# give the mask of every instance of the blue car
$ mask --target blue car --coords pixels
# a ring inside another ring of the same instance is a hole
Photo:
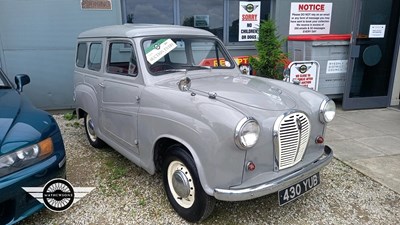
[[[15,78],[15,88],[0,68],[0,224],[13,224],[23,219],[44,207],[44,205],[38,201],[22,189],[22,187],[42,187],[50,180],[54,178],[65,178],[66,170],[66,155],[63,140],[58,125],[52,116],[45,112],[34,107],[21,93],[24,85],[30,83],[30,78],[26,75],[17,75]]]

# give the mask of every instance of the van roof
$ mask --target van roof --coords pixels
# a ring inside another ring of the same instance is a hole
[[[125,24],[123,25],[116,25],[101,27],[85,31],[80,34],[77,38],[83,38],[106,37],[127,37],[129,38],[134,37],[138,37],[158,35],[188,35],[211,36],[216,36],[209,32],[204,30],[191,27],[175,25],[146,24]]]

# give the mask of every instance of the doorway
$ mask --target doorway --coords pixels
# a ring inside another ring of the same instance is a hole
[[[399,21],[400,1],[396,0],[354,0],[354,9],[352,25],[352,37],[350,46],[349,63],[343,100],[343,109],[349,110],[354,109],[361,109],[387,107],[390,105],[391,91],[393,86],[394,74],[395,70],[394,67],[397,57],[396,43]]]

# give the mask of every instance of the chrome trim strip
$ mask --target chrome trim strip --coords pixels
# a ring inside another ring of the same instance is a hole
[[[321,123],[325,124],[327,123],[324,118],[325,106],[326,106],[328,101],[330,100],[328,99],[324,99],[320,106],[319,113],[319,118]]]
[[[279,171],[281,166],[279,162],[280,148],[281,148],[279,140],[279,132],[282,121],[289,115],[298,113],[303,114],[306,116],[308,121],[310,120],[309,119],[307,115],[304,111],[298,110],[291,110],[287,112],[286,112],[277,118],[274,124],[273,130],[272,135],[273,133],[273,138],[274,158],[274,171]],[[309,125],[309,129],[311,132],[311,124],[309,121],[308,125]],[[298,137],[300,138],[299,140],[301,143],[301,135]]]
[[[274,160],[274,171],[279,171],[279,151],[280,147],[279,140],[279,128],[282,121],[285,117],[293,112],[292,111],[287,113],[286,113],[278,117],[274,124],[273,130],[273,134]]]
[[[243,127],[246,123],[253,122],[257,123],[258,127],[259,126],[258,122],[252,117],[243,117],[236,126],[234,135],[234,139],[236,146],[242,150],[250,149],[242,145],[242,143],[240,141],[240,134]]]
[[[222,189],[218,188],[214,189],[214,197],[219,200],[226,201],[242,201],[256,198],[270,194],[274,193],[291,185],[295,184],[308,177],[320,171],[324,167],[330,163],[333,158],[333,152],[329,146],[325,146],[323,155],[316,160],[312,163],[298,170],[283,177],[278,178],[272,181],[255,186],[247,188],[241,189]]]

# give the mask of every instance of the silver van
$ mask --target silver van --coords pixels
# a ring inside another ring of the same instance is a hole
[[[216,200],[229,201],[249,200],[277,192],[280,206],[292,201],[320,184],[320,170],[332,160],[333,152],[324,142],[325,126],[335,117],[335,103],[322,94],[303,87],[280,81],[241,74],[237,66],[220,40],[208,31],[187,27],[168,25],[128,24],[98,28],[81,33],[78,38],[74,78],[74,98],[78,118],[83,118],[88,140],[93,147],[99,148],[107,144],[149,173],[161,172],[167,197],[175,211],[187,221],[194,222],[207,218],[213,210]]]

